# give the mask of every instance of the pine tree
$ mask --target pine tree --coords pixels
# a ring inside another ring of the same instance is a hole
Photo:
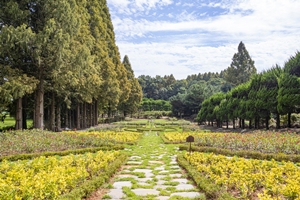
[[[15,2],[11,1],[1,1],[0,4],[0,73],[0,91],[1,95],[0,100],[0,111],[5,110],[8,105],[16,101],[16,124],[15,129],[23,129],[23,113],[22,98],[27,94],[31,94],[38,84],[38,80],[33,76],[33,72],[30,68],[32,64],[31,59],[33,51],[31,47],[35,40],[36,35],[26,24],[31,13],[26,9],[27,1],[21,1]]]
[[[299,93],[300,81],[299,79],[300,75],[300,52],[297,52],[295,56],[291,56],[291,57],[285,64],[283,71],[279,79],[279,88],[277,98],[278,102],[278,106],[277,107],[280,114],[288,114],[288,127],[291,127],[291,114],[294,113],[299,113],[300,111],[299,107],[300,105],[300,91]]]
[[[124,112],[124,116],[126,116],[127,113],[133,113],[137,111],[139,106],[142,99],[142,89],[139,83],[137,78],[135,78],[134,73],[134,72],[132,69],[129,59],[127,55],[125,55],[122,63],[124,66],[127,72],[127,79],[128,79],[131,86],[130,88],[130,92],[128,100],[125,100],[127,101],[121,103],[119,107]]]
[[[113,26],[109,12],[109,10],[106,3],[106,0],[101,0],[102,7],[102,11],[101,15],[103,19],[104,23],[106,27],[106,37],[105,39],[107,43],[108,47],[108,52],[109,58],[111,58],[114,65],[114,70],[117,74],[117,78],[121,92],[119,98],[119,103],[126,102],[129,97],[130,91],[130,84],[127,78],[126,74],[126,70],[124,66],[121,62],[120,53],[115,41],[115,38]],[[110,110],[114,110],[116,109],[118,105],[112,105],[110,102],[109,109]]]
[[[238,84],[244,83],[250,80],[251,75],[256,74],[256,69],[254,65],[254,61],[251,58],[243,42],[240,42],[239,46],[238,47],[238,53],[235,53],[232,59],[232,62],[230,66],[225,70],[224,75],[224,79],[228,82],[235,86],[240,85]]]
[[[98,90],[98,98],[100,106],[100,109],[104,110],[106,108],[112,107],[116,108],[119,103],[119,100],[121,93],[119,82],[117,76],[117,74],[115,70],[115,66],[112,59],[109,55],[109,48],[108,44],[111,40],[107,40],[108,36],[107,27],[105,19],[104,20],[105,14],[103,13],[103,9],[106,5],[105,1],[94,0],[90,0],[88,3],[88,8],[90,15],[90,19],[89,21],[91,33],[95,40],[93,46],[92,53],[95,57],[94,64],[100,67],[100,74],[102,81],[101,85],[97,88]]]

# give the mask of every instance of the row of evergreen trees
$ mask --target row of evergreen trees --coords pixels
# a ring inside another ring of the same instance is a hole
[[[269,128],[269,120],[273,117],[276,121],[276,128],[280,128],[280,115],[288,115],[288,127],[291,127],[291,113],[300,113],[300,52],[297,52],[296,55],[291,57],[285,64],[283,68],[277,65],[261,73],[253,75],[250,80],[235,87],[227,93],[218,93],[203,101],[197,119],[200,123],[202,121],[217,122],[217,126],[221,127],[223,121],[226,121],[228,127],[228,121],[233,121],[233,125],[235,125],[235,119],[239,119],[239,124],[241,128],[245,128],[245,120],[249,120],[249,127],[259,128],[261,121],[268,130]]]
[[[8,0],[1,0],[0,6],[0,112],[10,107],[9,111],[16,114],[16,129],[26,128],[25,118],[32,115],[34,123],[34,128],[40,128],[59,129],[62,125],[70,127],[83,128],[97,124],[99,111],[110,115],[117,110],[127,113],[136,111],[142,97],[142,91],[138,81],[134,76],[128,57],[125,56],[122,64],[118,48],[116,45],[114,32],[106,0],[22,0],[18,1]]]

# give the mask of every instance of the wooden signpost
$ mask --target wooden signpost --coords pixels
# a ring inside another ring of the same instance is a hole
[[[190,135],[190,137],[189,135],[186,139],[186,142],[189,142],[190,144],[190,146],[189,151],[191,155],[191,143],[194,142],[194,137]]]

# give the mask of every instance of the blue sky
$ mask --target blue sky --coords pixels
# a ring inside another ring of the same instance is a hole
[[[300,49],[300,0],[294,0],[181,0],[107,0],[114,28],[117,43],[122,59],[127,54],[130,61],[136,77],[141,75],[160,76],[173,74],[176,79],[185,79],[188,75],[209,72],[219,72],[225,69],[230,65],[232,57],[236,53],[239,42],[243,41],[259,72],[270,68],[276,64],[283,66],[286,61]]]

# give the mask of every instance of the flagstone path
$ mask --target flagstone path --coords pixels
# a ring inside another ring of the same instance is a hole
[[[149,132],[144,135],[139,144],[131,147],[124,151],[129,152],[129,159],[125,166],[123,166],[121,171],[117,173],[113,179],[111,187],[106,194],[101,197],[101,199],[108,199],[119,200],[123,199],[127,200],[176,200],[205,199],[204,194],[200,193],[193,183],[179,166],[176,160],[176,155],[178,152],[178,147],[175,145],[164,144],[156,132]]]

